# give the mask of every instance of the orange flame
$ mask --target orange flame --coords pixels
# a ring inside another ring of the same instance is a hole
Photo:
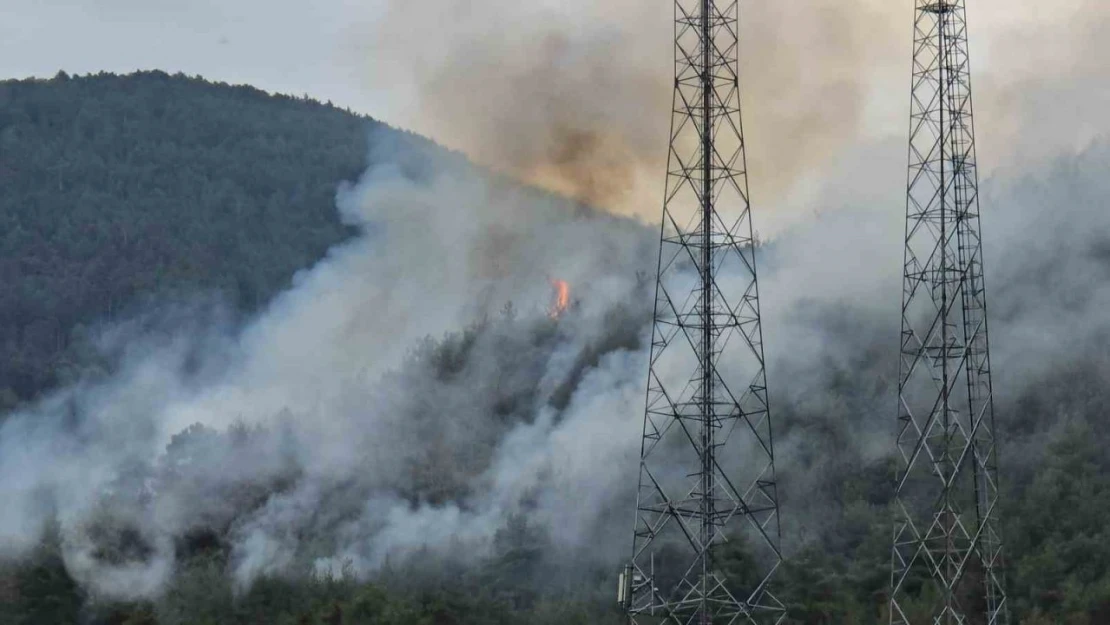
[[[550,311],[551,318],[556,319],[562,316],[569,307],[570,299],[570,291],[568,282],[561,280],[552,280],[551,283],[555,293],[554,303]]]

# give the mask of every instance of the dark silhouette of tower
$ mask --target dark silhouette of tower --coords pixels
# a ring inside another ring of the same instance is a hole
[[[670,143],[661,232],[657,287],[632,560],[621,577],[619,596],[633,623],[709,624],[714,623],[776,623],[784,617],[783,605],[770,593],[769,582],[781,563],[779,519],[756,268],[756,246],[751,219],[738,82],[738,1],[675,0],[675,82]]]
[[[890,606],[892,624],[1005,623],[1007,613],[1002,571],[1002,546],[999,528],[997,463],[980,226],[978,186],[968,55],[968,37],[964,0],[916,0],[913,62],[898,414],[900,465],[896,490]]]

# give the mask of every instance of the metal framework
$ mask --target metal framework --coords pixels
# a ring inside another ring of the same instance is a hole
[[[620,579],[619,598],[633,624],[779,623],[786,612],[768,585],[781,562],[779,519],[755,257],[756,249],[750,211],[738,81],[739,1],[675,0],[675,87],[665,196],[632,559]]]
[[[981,623],[1006,623],[1007,611],[1003,581],[1002,543],[998,526],[998,482],[979,205],[966,20],[964,0],[917,0],[915,14],[898,414],[900,465],[896,491],[889,622],[906,625]]]

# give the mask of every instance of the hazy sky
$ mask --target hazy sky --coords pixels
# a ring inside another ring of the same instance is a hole
[[[424,133],[520,177],[627,212],[656,214],[668,123],[671,10],[670,0],[313,0],[0,0],[0,77],[18,77],[155,68],[327,100]],[[745,114],[756,197],[807,212],[814,209],[813,178],[827,178],[854,149],[883,143],[890,149],[889,159],[904,161],[908,85],[912,0],[745,0],[742,26]],[[1052,152],[1081,147],[1109,129],[1103,114],[1110,105],[1110,7],[1104,0],[1054,0],[1050,3],[1003,0],[968,0],[981,169],[989,174],[1001,167],[1028,163]]]
[[[376,1],[320,0],[305,2],[239,0],[0,0],[0,74],[6,77],[51,76],[61,68],[73,74],[104,70],[118,72],[154,68],[202,75],[210,79],[251,84],[267,90],[311,95],[366,112],[378,112],[385,104],[375,98],[375,90],[365,88],[365,68],[357,50],[363,34],[373,29]]]

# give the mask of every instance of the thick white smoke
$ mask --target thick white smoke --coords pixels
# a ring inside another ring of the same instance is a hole
[[[417,553],[481,558],[510,519],[523,514],[566,557],[616,563],[627,546],[640,431],[657,229],[651,225],[587,211],[568,202],[488,177],[458,162],[397,142],[387,134],[375,138],[374,164],[361,180],[338,192],[339,211],[362,232],[304,273],[258,317],[240,329],[210,307],[175,313],[166,332],[139,335],[128,325],[108,329],[102,338],[110,349],[126,354],[116,375],[71,387],[4,421],[0,429],[0,542],[7,558],[24,555],[51,518],[59,520],[66,564],[77,579],[97,593],[124,596],[155,594],[173,571],[181,539],[211,530],[230,546],[229,572],[245,583],[262,573],[350,562],[362,573]],[[894,443],[892,371],[896,347],[903,207],[896,184],[872,193],[875,172],[896,180],[902,172],[897,145],[863,148],[825,187],[823,215],[767,244],[759,257],[773,410],[782,422],[777,447],[789,541],[826,522],[822,465],[833,461],[865,464],[886,455]],[[1105,199],[1107,150],[1098,147],[1062,161],[1043,175],[986,182],[984,225],[1000,421],[1028,382],[1096,351],[1110,333]],[[552,278],[570,282],[573,305],[558,321],[548,317]]]
[[[371,571],[396,554],[460,546],[479,556],[509,517],[525,509],[565,547],[582,546],[606,501],[626,494],[604,490],[616,473],[627,473],[638,430],[643,354],[606,343],[623,334],[626,347],[634,348],[644,327],[644,270],[654,262],[652,229],[490,178],[438,156],[408,154],[385,133],[376,139],[379,165],[338,194],[340,212],[363,234],[336,248],[242,330],[200,322],[158,340],[111,332],[132,347],[118,376],[72,388],[4,422],[0,435],[0,539],[16,556],[35,540],[46,520],[56,514],[61,524],[67,563],[77,578],[99,592],[128,595],[153,593],[172,571],[175,538],[205,525],[219,528],[231,538],[234,573],[242,580],[288,567],[311,551]],[[150,552],[116,562],[98,556],[97,531],[121,524],[133,528]],[[548,318],[553,279],[569,281],[574,305],[557,322]],[[304,535],[315,532],[333,543],[306,550]],[[406,158],[429,172],[406,176],[401,167]],[[439,351],[434,339],[470,328]],[[237,445],[217,433],[230,428],[242,439]]]

